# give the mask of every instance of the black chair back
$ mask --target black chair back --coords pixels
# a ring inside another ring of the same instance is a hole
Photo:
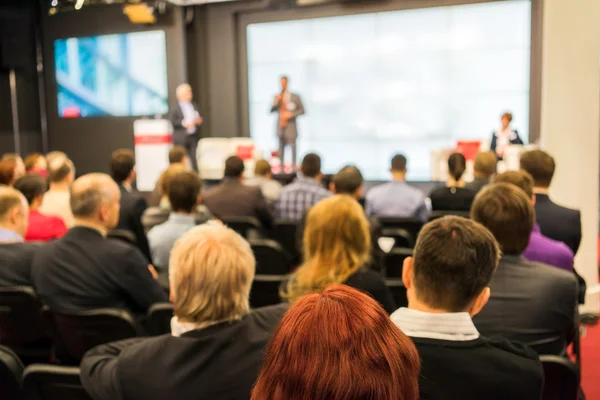
[[[40,302],[33,289],[34,288],[22,286],[20,287],[12,287],[0,288],[0,343],[13,347],[20,347],[44,338],[45,336],[42,327],[42,318],[41,320],[42,307]]]
[[[150,307],[145,325],[147,330],[150,335],[155,336],[166,334],[171,332],[171,321],[173,314],[174,307],[172,303],[156,303]]]
[[[256,260],[256,273],[260,275],[284,275],[291,272],[292,264],[289,256],[278,243],[272,240],[249,240]]]
[[[255,275],[254,282],[253,280],[250,296],[250,304],[252,308],[258,308],[278,304],[282,302],[279,292],[282,284],[289,278],[289,275]]]
[[[136,246],[137,246],[137,243],[135,235],[131,232],[127,230],[121,229],[112,229],[107,233],[107,237],[113,239],[119,240],[131,245]]]
[[[26,367],[23,377],[23,387],[25,394],[27,400],[92,400],[81,384],[79,375],[80,371],[78,367],[69,367],[41,364],[34,364]]]
[[[392,248],[390,252],[384,255],[384,276],[388,278],[402,278],[403,265],[405,258],[413,256],[413,249],[409,248]]]
[[[381,230],[381,237],[388,237],[394,239],[394,243],[393,247],[408,248],[414,248],[416,241],[416,237],[403,228],[385,228]]]
[[[297,247],[297,237],[296,239],[298,223],[299,222],[295,221],[277,220],[274,224],[273,238],[277,241],[290,256],[291,258],[292,265],[298,265],[301,261],[301,257]]]
[[[423,222],[417,218],[400,218],[382,217],[378,219],[381,226],[381,236],[388,237],[393,237],[398,240],[394,247],[414,247],[418,234],[423,226]]]
[[[466,211],[456,210],[440,210],[436,211],[433,211],[429,214],[428,219],[430,221],[447,216],[457,216],[465,218],[470,218],[470,212]]]
[[[397,308],[404,307],[408,307],[408,302],[407,298],[406,289],[401,279],[395,278],[389,278],[385,280],[386,285],[392,293],[395,304]]]
[[[0,346],[0,399],[15,400],[19,400],[23,399],[23,394],[21,388],[21,381],[24,368],[23,364],[17,355],[12,350],[5,346]]]
[[[580,383],[580,372],[577,366],[565,357],[558,356],[542,355],[540,357],[544,370],[545,377],[544,382],[544,386],[542,400],[577,400],[578,398]]]
[[[262,228],[260,222],[256,218],[250,217],[228,217],[226,218],[221,218],[223,223],[246,239],[262,237]]]
[[[88,350],[98,345],[138,336],[139,331],[132,315],[126,310],[109,308],[96,310],[65,313],[58,312],[45,308],[43,313],[45,327],[59,352],[66,352],[68,356],[79,361]]]

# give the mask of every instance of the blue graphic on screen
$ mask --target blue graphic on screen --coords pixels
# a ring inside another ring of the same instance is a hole
[[[133,33],[62,39],[54,42],[56,75],[58,90],[58,109],[60,117],[71,118],[97,116],[137,116],[163,114],[168,111],[168,97],[165,35],[164,31],[150,31]]]

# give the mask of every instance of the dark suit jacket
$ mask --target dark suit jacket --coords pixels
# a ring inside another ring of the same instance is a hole
[[[273,227],[273,217],[269,209],[265,199],[259,187],[253,187],[242,184],[238,179],[226,179],[221,184],[211,189],[202,195],[203,202],[214,216],[219,219],[230,217],[252,217],[257,218],[268,231]]]
[[[35,252],[43,245],[32,243],[0,243],[0,287],[23,286],[32,286],[31,277],[31,266]]]
[[[240,321],[226,322],[185,333],[180,337],[165,335],[148,339],[131,339],[96,347],[86,354],[81,365],[81,380],[88,393],[96,400],[157,400],[172,399],[217,400],[246,400],[250,398],[251,390],[261,368],[264,347],[286,309],[286,304],[254,310]]]
[[[553,202],[548,195],[542,194],[536,194],[536,202],[535,206],[536,220],[540,227],[542,234],[552,239],[563,242],[576,254],[580,244],[582,235],[581,220],[580,211],[560,206]]]
[[[187,130],[183,125],[184,116],[181,107],[177,101],[170,109],[169,112],[168,117],[173,127],[173,136],[174,144],[179,145],[184,145],[186,136],[188,135]],[[195,103],[191,103],[195,111],[199,112],[198,108]],[[199,127],[196,127],[196,134],[198,134]]]
[[[135,190],[128,192],[122,184],[118,184],[121,192],[120,213],[117,229],[121,229],[129,231],[133,233],[136,239],[136,245],[149,262],[152,260],[148,242],[141,220],[143,214],[147,207],[147,202],[141,194]]]
[[[577,316],[578,294],[576,277],[572,273],[540,263],[530,262],[519,256],[504,255],[490,283],[491,297],[480,313],[474,317],[474,323],[482,335],[490,337],[499,336],[527,344],[540,354],[561,354],[572,339],[577,325]]]
[[[522,140],[519,135],[517,130],[513,130],[515,134],[515,137],[511,138],[509,141],[510,144],[516,145],[520,145],[524,144]],[[497,141],[496,132],[492,132],[492,139],[490,147],[490,150],[494,152],[496,151],[497,143]]]
[[[432,191],[429,196],[431,201],[432,211],[470,211],[471,206],[476,195],[475,191],[469,189],[456,187],[441,187]]]
[[[464,188],[474,191],[476,193],[478,193],[482,188],[490,183],[490,179],[476,178],[471,182],[467,183]]]
[[[32,265],[32,277],[34,289],[44,304],[57,311],[79,311],[110,307],[126,308],[135,313],[145,312],[154,303],[167,301],[166,295],[152,276],[148,269],[148,261],[135,247],[114,239],[106,239],[96,230],[84,227],[74,227],[62,238],[44,245],[35,254]]]

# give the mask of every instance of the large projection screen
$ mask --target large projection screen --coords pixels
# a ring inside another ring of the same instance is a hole
[[[269,113],[273,98],[279,91],[279,76],[286,75],[290,77],[290,90],[301,95],[307,114],[299,119],[299,155],[313,150],[322,155],[324,172],[332,172],[349,163],[356,164],[370,180],[388,179],[389,159],[398,151],[408,156],[409,180],[430,181],[430,154],[433,149],[454,147],[458,139],[490,140],[492,131],[498,128],[501,114],[508,110],[514,114],[513,126],[527,142],[529,135],[531,31],[531,0],[513,0],[508,1],[306,19],[248,24],[246,28],[246,46],[250,135],[267,153],[279,148],[275,132],[276,116]]]

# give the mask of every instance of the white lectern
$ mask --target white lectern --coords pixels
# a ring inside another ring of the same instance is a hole
[[[169,165],[168,154],[172,146],[172,127],[170,121],[162,119],[142,119],[134,121],[134,137],[136,162],[137,188],[141,191],[152,191],[160,175]]]

